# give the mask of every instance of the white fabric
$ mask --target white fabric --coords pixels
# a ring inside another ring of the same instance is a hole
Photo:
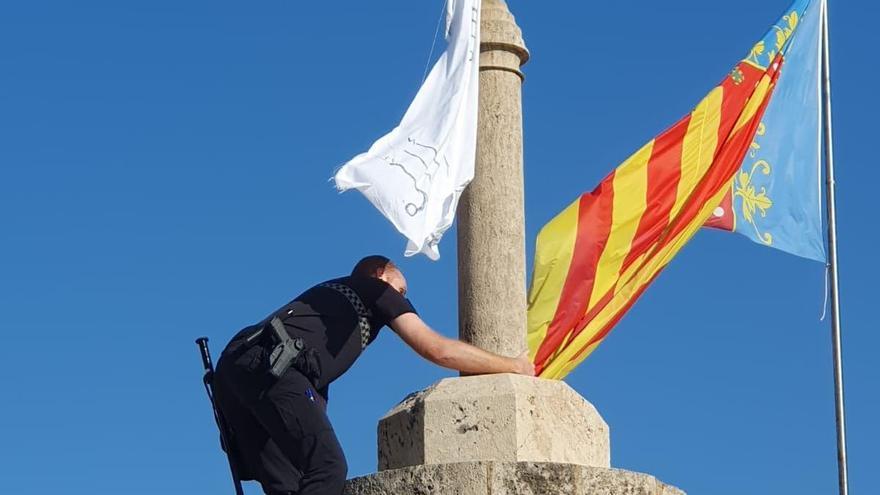
[[[443,234],[452,224],[457,204],[461,194],[474,175],[478,95],[480,0],[448,0],[447,49],[434,66],[398,126],[373,144],[367,152],[357,156],[343,166],[335,175],[336,186],[341,191],[357,188],[409,240],[405,253],[407,257],[421,252],[433,260],[439,259],[438,243]]]

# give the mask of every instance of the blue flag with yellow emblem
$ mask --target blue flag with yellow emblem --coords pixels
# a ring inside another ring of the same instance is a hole
[[[798,0],[769,34],[752,49],[747,62],[763,68],[771,64],[782,46],[790,41],[777,86],[741,168],[732,181],[730,191],[706,225],[739,233],[758,243],[806,258],[826,262],[822,228],[821,177],[820,35],[822,2],[818,0]]]

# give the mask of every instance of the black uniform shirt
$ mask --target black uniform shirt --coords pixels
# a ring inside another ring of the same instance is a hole
[[[411,303],[395,289],[385,282],[376,278],[351,276],[332,280],[314,286],[277,311],[272,315],[280,317],[291,337],[301,337],[305,342],[306,349],[314,349],[314,355],[319,363],[320,374],[316,377],[311,377],[316,388],[323,389],[350,368],[366,346],[376,338],[380,330],[394,319],[406,313],[416,313]],[[355,291],[369,312],[370,333],[368,338],[362,338],[357,311],[345,295],[324,284],[341,284]]]

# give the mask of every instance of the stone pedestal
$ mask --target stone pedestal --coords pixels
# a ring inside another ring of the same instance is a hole
[[[508,374],[443,379],[429,388],[411,395],[395,407],[380,421],[378,431],[379,469],[384,470],[424,464],[440,464],[470,461],[537,462],[558,462],[610,468],[609,428],[594,407],[563,382]]]
[[[608,426],[593,406],[562,381],[503,374],[444,379],[425,390],[409,395],[379,422],[379,473],[349,480],[345,494],[350,495],[489,495],[512,494],[537,495],[684,495],[681,491],[648,475],[610,468],[610,443]]]
[[[416,466],[380,472],[375,474],[349,480],[345,491],[345,495],[686,495],[681,490],[660,481],[650,475],[615,469],[583,466],[574,464],[520,462],[494,462],[488,461]]]

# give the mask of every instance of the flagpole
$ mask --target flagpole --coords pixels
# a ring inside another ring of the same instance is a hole
[[[822,79],[825,163],[826,167],[826,205],[828,228],[828,263],[830,282],[830,296],[835,396],[835,405],[837,436],[839,491],[840,495],[848,495],[848,478],[843,377],[840,322],[838,266],[837,259],[837,243],[836,214],[831,103],[828,9],[827,1],[822,1]]]

